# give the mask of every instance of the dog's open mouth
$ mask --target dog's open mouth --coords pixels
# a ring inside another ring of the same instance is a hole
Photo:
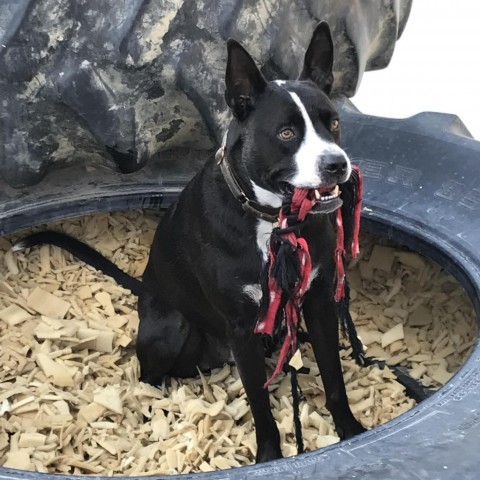
[[[327,185],[315,189],[311,189],[309,193],[309,197],[311,200],[315,200],[315,204],[310,213],[330,213],[338,209],[343,203],[340,197],[340,189],[338,185]]]
[[[317,214],[331,213],[341,207],[343,203],[342,199],[340,197],[340,187],[336,184],[332,184],[328,185],[323,185],[316,188],[308,189],[308,198],[315,202],[313,207],[310,213]],[[293,195],[295,188],[293,185],[287,182],[283,182],[281,186],[282,193],[287,196]]]
[[[323,202],[331,200],[338,197],[340,192],[338,184],[334,186],[330,186],[322,187],[312,190],[314,194],[315,198],[318,202]]]

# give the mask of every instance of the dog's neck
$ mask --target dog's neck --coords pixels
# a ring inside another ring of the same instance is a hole
[[[276,206],[271,205],[279,198],[272,193],[258,186],[252,182],[253,189],[256,199],[251,198],[242,187],[240,181],[227,157],[226,141],[228,130],[223,137],[222,144],[215,156],[216,161],[219,166],[225,181],[234,198],[239,201],[245,211],[250,213],[260,219],[272,223],[276,223],[278,219],[280,205]]]

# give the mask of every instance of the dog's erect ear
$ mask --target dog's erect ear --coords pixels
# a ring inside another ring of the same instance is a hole
[[[332,71],[333,63],[333,41],[328,23],[323,21],[317,25],[314,32],[305,56],[303,69],[298,80],[310,80],[317,84],[328,96],[331,92],[333,83],[333,75]]]
[[[225,98],[228,105],[236,117],[242,120],[246,117],[255,104],[256,97],[263,92],[267,83],[249,53],[235,40],[229,39],[227,43],[228,56],[225,81],[226,85]]]

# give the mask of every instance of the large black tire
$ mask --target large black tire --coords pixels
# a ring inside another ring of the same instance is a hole
[[[344,144],[351,157],[362,167],[365,178],[363,227],[404,244],[438,262],[454,275],[466,289],[480,318],[480,154],[480,142],[473,140],[459,119],[452,115],[423,113],[406,120],[393,120],[362,115],[347,99],[339,102],[344,130]],[[477,479],[480,466],[477,443],[480,436],[480,348],[477,344],[464,366],[442,389],[416,407],[392,421],[358,437],[321,450],[261,465],[211,473],[160,478],[177,479],[242,480],[254,477],[261,479],[363,479],[380,480],[391,479]],[[0,206],[0,235],[48,221],[100,211],[167,206],[178,194],[203,159],[186,155],[181,163],[172,158],[164,166],[164,170],[146,169],[131,176],[95,171],[88,172],[82,182],[70,190],[65,189],[66,181],[78,174],[75,168],[64,170],[62,176],[51,177],[48,193],[43,189],[26,192],[24,197]],[[0,468],[0,480],[75,478],[17,471]]]
[[[234,37],[244,44],[263,68],[269,78],[294,78],[298,73],[306,47],[316,24],[322,19],[329,20],[337,49],[335,91],[351,96],[355,93],[364,71],[382,68],[387,65],[407,20],[412,0],[365,0],[354,2],[350,0],[209,0],[202,2],[189,0],[0,0],[0,175],[10,186],[18,188],[38,183],[49,171],[85,161],[124,172],[138,171],[154,154],[184,147],[200,150],[211,149],[219,139],[226,115],[223,74],[225,70],[227,37]],[[155,161],[164,161],[161,155]]]

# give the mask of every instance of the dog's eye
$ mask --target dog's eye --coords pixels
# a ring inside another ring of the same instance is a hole
[[[286,129],[281,130],[278,135],[281,140],[291,140],[295,135],[294,131],[293,130],[289,128],[284,128]]]
[[[340,124],[338,119],[334,119],[333,121],[332,119],[330,126],[330,130],[333,132],[338,131]]]

